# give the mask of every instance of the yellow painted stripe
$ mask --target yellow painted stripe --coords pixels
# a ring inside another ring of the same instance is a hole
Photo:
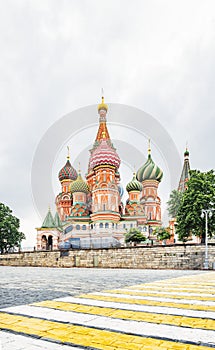
[[[190,317],[173,315],[160,314],[143,312],[139,312],[127,310],[123,310],[105,307],[101,307],[82,305],[73,303],[54,301],[50,300],[32,304],[33,305],[43,307],[50,308],[67,311],[71,311],[81,313],[90,314],[108,317],[129,320],[140,321],[161,324],[165,324],[179,326],[204,329],[213,330],[215,329],[215,320]]]
[[[115,297],[99,295],[88,294],[84,294],[79,296],[79,298],[84,298],[98,300],[115,302],[131,304],[147,305],[154,306],[161,306],[177,308],[206,311],[215,311],[215,306],[197,305],[185,303],[175,303],[160,301],[155,301],[140,299]]]
[[[186,299],[193,300],[210,301],[215,301],[215,299],[214,297],[210,297],[192,296],[177,295],[170,294],[172,295],[166,294],[153,293],[130,291],[125,291],[122,289],[118,289],[114,290],[105,290],[104,292],[110,293],[119,294],[142,296],[148,296],[153,297],[153,296],[162,298],[181,299],[181,300]]]
[[[215,283],[207,283],[207,284],[200,281],[191,283],[193,282],[188,283],[188,281],[184,281],[184,282],[182,281],[175,283],[171,281],[170,282],[169,284],[168,281],[165,282],[167,283],[159,283],[159,285],[166,285],[168,283],[168,287],[169,285],[174,286],[181,286],[181,284],[184,288],[184,286],[189,287],[199,288],[199,287],[203,289],[209,288],[213,288],[215,287]]]
[[[93,347],[104,350],[111,349],[123,350],[146,349],[167,349],[182,350],[186,349],[193,350],[211,350],[210,347],[194,345],[186,345],[182,343],[161,340],[132,335],[123,334],[114,332],[85,327],[38,319],[2,313],[0,315],[0,328],[3,330],[8,330],[25,333],[29,335],[37,335],[37,336],[51,339],[55,341],[68,342],[76,345]]]
[[[170,284],[178,285],[179,284],[184,286],[186,283],[188,286],[197,285],[204,287],[210,286],[213,287],[215,286],[215,272],[208,272],[210,273],[183,277],[172,278],[168,280],[163,280],[147,283],[145,284],[148,285],[156,285],[154,284],[166,285],[168,282],[168,286]]]
[[[177,287],[173,288],[164,286],[153,286],[147,287],[144,285],[135,285],[137,286],[126,287],[127,290],[128,288],[132,290],[135,289],[142,291],[142,290],[147,291],[151,291],[149,290],[155,291],[174,292],[179,291],[177,292],[186,293],[197,293],[201,295],[202,294],[208,294],[215,295],[215,288],[211,289],[201,290],[201,288],[200,287],[195,289],[193,288],[183,288]]]

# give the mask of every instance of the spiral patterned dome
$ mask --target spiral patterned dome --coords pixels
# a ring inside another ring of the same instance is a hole
[[[78,175],[76,170],[72,166],[69,159],[67,159],[67,161],[65,165],[59,172],[58,177],[60,181],[71,179],[69,180],[76,180]]]
[[[89,163],[90,168],[92,169],[100,165],[111,165],[117,168],[119,168],[120,164],[120,159],[114,148],[111,147],[106,140],[103,139],[96,149],[95,149],[91,155]]]
[[[72,183],[70,187],[71,193],[80,192],[86,193],[86,195],[89,191],[87,183],[83,180],[80,173],[79,172],[77,179],[73,182]]]
[[[142,185],[136,178],[136,173],[133,174],[133,179],[127,184],[126,188],[127,192],[135,191],[139,191],[139,192],[141,191],[143,186]]]
[[[148,157],[148,158],[144,165],[138,169],[136,177],[139,182],[142,182],[146,180],[156,180],[160,182],[163,176],[163,172],[154,162],[151,157],[151,155],[149,152]]]

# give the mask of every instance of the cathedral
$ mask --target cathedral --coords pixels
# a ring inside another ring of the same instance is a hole
[[[59,172],[58,176],[61,187],[61,192],[55,197],[56,213],[54,217],[49,209],[41,227],[37,229],[37,250],[56,249],[60,247],[105,247],[118,246],[124,242],[124,235],[132,228],[137,228],[148,238],[153,237],[153,228],[161,226],[161,201],[158,195],[158,187],[163,175],[162,170],[153,162],[149,141],[148,154],[148,160],[131,177],[131,181],[126,185],[127,197],[126,203],[121,202],[124,191],[120,181],[120,157],[111,140],[108,129],[107,122],[108,105],[104,102],[104,96],[102,100],[98,106],[99,122],[97,134],[92,148],[90,151],[87,175],[83,180],[80,169],[76,170],[72,165],[68,154],[66,163]]]

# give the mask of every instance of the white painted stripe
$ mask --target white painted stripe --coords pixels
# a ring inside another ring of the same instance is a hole
[[[94,292],[96,293],[92,293],[92,295],[99,296],[103,296],[114,297],[131,299],[144,300],[156,301],[163,302],[177,303],[186,304],[191,304],[209,306],[215,306],[215,302],[211,301],[201,301],[197,300],[181,299],[176,299],[157,297],[137,296],[125,294],[98,292]]]
[[[203,298],[204,297],[210,297],[215,299],[215,294],[207,294],[201,293],[203,294],[197,293],[195,293],[181,292],[177,290],[174,292],[166,291],[168,290],[159,291],[155,289],[156,290],[150,290],[134,289],[129,289],[125,288],[127,289],[121,289],[122,291],[131,292],[145,293],[154,294],[152,293],[161,294],[177,295],[182,296],[198,296]]]
[[[55,301],[59,301],[73,303],[82,304],[90,306],[108,307],[110,308],[126,310],[145,312],[166,314],[173,315],[192,317],[202,318],[206,318],[215,319],[215,312],[207,311],[203,311],[184,309],[175,308],[171,307],[159,306],[139,305],[135,304],[130,304],[114,302],[102,301],[100,300],[90,299],[71,297],[63,297],[65,298],[61,298],[55,299]]]
[[[99,316],[95,315],[80,313],[70,312],[58,310],[47,308],[33,306],[27,305],[20,305],[22,306],[18,306],[6,308],[1,311],[12,313],[20,314],[28,316],[43,318],[49,320],[55,320],[63,322],[77,323],[81,323],[86,324],[90,321],[98,317]]]
[[[84,349],[81,347],[76,347],[58,344],[51,342],[46,341],[39,339],[32,338],[28,336],[19,335],[17,334],[13,334],[8,332],[0,331],[0,349],[3,350],[73,350]]]
[[[25,305],[19,306],[4,309],[4,311],[29,316],[39,317],[49,320],[61,321],[68,322],[90,327],[95,327],[98,329],[104,329],[104,328],[121,332],[125,332],[150,337],[156,337],[160,335],[165,338],[173,339],[173,340],[199,343],[212,344],[215,346],[215,332],[210,330],[196,329],[181,327],[159,324],[118,319],[100,316],[84,315],[86,314],[56,310],[45,308]]]

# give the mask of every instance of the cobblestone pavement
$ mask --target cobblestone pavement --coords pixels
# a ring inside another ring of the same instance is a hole
[[[0,350],[24,350],[111,349],[125,350],[130,349],[168,349],[203,350],[215,348],[215,272],[171,271],[72,269],[8,268],[0,267],[1,277],[1,290],[10,291],[7,302],[2,302],[3,306],[0,311],[0,325],[1,333]],[[25,291],[21,300],[21,290]],[[10,303],[11,307],[3,307]]]
[[[0,308],[5,307],[29,303],[68,295],[76,295],[81,293],[85,293],[103,290],[110,287],[117,288],[134,284],[150,282],[175,277],[201,273],[200,271],[160,270],[139,270],[117,269],[90,269],[74,268],[70,269],[29,267],[8,267],[0,266]]]

